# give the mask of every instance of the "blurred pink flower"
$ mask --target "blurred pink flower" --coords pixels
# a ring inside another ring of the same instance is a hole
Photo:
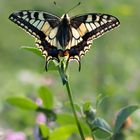
[[[39,98],[36,99],[36,104],[40,106],[42,106],[42,100]]]
[[[46,123],[47,120],[45,115],[43,113],[39,113],[36,120],[38,124],[41,124],[44,123],[42,124]]]
[[[44,75],[41,80],[41,83],[44,85],[50,86],[56,83],[55,82],[55,81],[53,77],[49,76],[44,77]]]
[[[6,135],[5,140],[26,140],[26,137],[24,133],[22,132],[18,132],[8,131]]]

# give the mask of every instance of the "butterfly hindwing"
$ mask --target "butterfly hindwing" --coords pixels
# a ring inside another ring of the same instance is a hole
[[[45,57],[46,63],[45,69],[47,70],[49,61],[53,60],[57,60],[55,61],[59,62],[59,60],[58,56],[59,52],[61,51],[54,46],[52,46],[46,41],[47,40],[43,41],[36,39],[36,41],[35,41],[38,48],[42,53],[43,56]]]

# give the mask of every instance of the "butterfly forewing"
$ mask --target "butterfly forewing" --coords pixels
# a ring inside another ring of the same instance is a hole
[[[73,17],[72,19],[71,17],[71,23],[77,30],[82,37],[86,40],[87,39],[88,41],[88,38],[92,38],[92,39],[96,38],[100,36],[104,33],[116,27],[120,24],[118,19],[115,17],[111,15],[106,14],[94,13],[91,13],[83,15]]]
[[[59,23],[60,22],[60,18],[56,16],[45,12],[33,11],[27,11],[26,10],[22,11],[16,12],[10,15],[9,19],[16,23],[17,24],[22,28],[28,32],[30,34],[39,39],[43,39],[47,36],[48,36],[52,29],[56,27]]]

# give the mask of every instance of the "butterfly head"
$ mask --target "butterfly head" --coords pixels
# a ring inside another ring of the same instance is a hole
[[[68,20],[69,22],[70,18],[68,14],[63,14],[61,18],[61,20]]]

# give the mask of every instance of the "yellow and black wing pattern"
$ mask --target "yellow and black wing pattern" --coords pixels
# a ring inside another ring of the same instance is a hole
[[[71,22],[72,26],[76,29],[78,33],[80,38],[82,38],[82,41],[77,44],[71,48],[79,50],[79,55],[84,55],[86,51],[88,51],[91,45],[93,40],[99,37],[105,33],[111,30],[116,27],[120,24],[119,20],[115,17],[107,14],[94,13],[90,13],[88,14],[82,15],[71,18]]]
[[[35,11],[21,10],[23,11],[19,11],[12,13],[9,17],[9,19],[15,23],[23,29],[28,33],[34,37],[36,38],[36,43],[37,47],[41,50],[43,55],[46,57],[46,61],[48,62],[51,57],[55,58],[58,60],[57,56],[58,56],[57,47],[47,41],[46,39],[49,35],[53,36],[53,29],[58,26],[60,22],[60,18],[54,15],[50,14],[46,12],[39,11]],[[54,55],[55,52],[56,54],[57,52],[56,57]]]
[[[89,50],[93,40],[97,38],[116,27],[120,24],[119,20],[115,17],[111,15],[106,14],[94,13],[90,13],[77,16],[71,18],[66,14],[65,14],[61,17],[45,12],[39,11],[34,11],[22,10],[24,11],[19,11],[11,14],[9,18],[11,20],[30,34],[36,38],[36,43],[38,47],[42,52],[46,59],[46,68],[47,70],[47,65],[49,61],[54,59],[58,61],[59,62],[60,61],[60,57],[66,57],[68,61],[72,59],[77,60],[79,63],[79,70],[80,68],[80,61],[82,56]]]
[[[30,34],[35,37],[39,39],[44,39],[46,35],[48,35],[51,29],[58,25],[60,21],[60,18],[54,15],[50,14],[46,12],[36,11],[32,11],[24,10],[22,11],[18,11],[14,13],[12,13],[9,17],[9,19],[15,23],[23,29],[27,31]]]

